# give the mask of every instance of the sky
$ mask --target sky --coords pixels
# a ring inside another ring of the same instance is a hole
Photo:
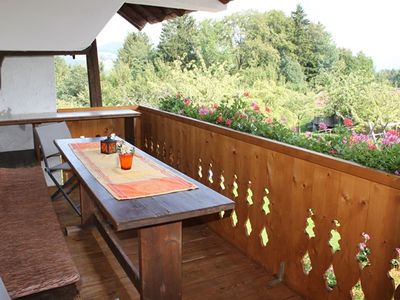
[[[290,15],[291,11],[295,10],[297,4],[301,4],[310,20],[322,23],[331,35],[337,46],[350,49],[355,53],[361,51],[373,58],[376,70],[396,68],[400,70],[400,39],[399,35],[400,21],[400,0],[394,0],[312,0],[235,0],[229,3],[226,11],[215,13],[196,12],[191,14],[199,21],[208,18],[220,19],[229,14],[250,9],[263,12],[275,9],[283,11],[286,15]],[[128,33],[136,30],[133,26],[117,14],[108,23],[99,35],[97,41],[101,59],[105,61],[106,69],[110,67],[116,54],[116,49],[120,47]],[[162,24],[148,25],[142,30],[148,34],[155,46],[158,42]]]

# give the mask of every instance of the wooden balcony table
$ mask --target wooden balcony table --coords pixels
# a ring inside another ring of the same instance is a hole
[[[182,220],[216,213],[234,208],[234,202],[143,152],[136,148],[136,153],[151,161],[159,166],[168,170],[197,186],[197,189],[142,198],[123,200],[117,200],[110,193],[92,174],[85,165],[75,154],[70,145],[77,143],[99,142],[101,138],[88,138],[84,139],[68,139],[56,140],[55,143],[64,157],[70,164],[80,181],[80,196],[83,225],[95,224],[108,245],[132,282],[141,294],[141,299],[151,299],[155,300],[168,299],[182,299],[182,259]],[[139,272],[119,245],[115,231],[138,229],[139,251]]]

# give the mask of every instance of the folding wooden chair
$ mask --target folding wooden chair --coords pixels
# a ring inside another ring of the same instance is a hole
[[[78,186],[77,177],[73,175],[64,183],[59,182],[54,175],[54,173],[62,171],[63,172],[71,172],[71,166],[66,162],[62,163],[60,154],[54,143],[55,139],[71,138],[70,132],[65,122],[53,123],[35,127],[35,133],[38,139],[44,163],[45,167],[44,169],[56,186],[58,190],[50,197],[54,200],[61,195],[66,199],[80,217],[81,214],[79,205],[75,204],[69,195]],[[49,159],[55,157],[59,157],[60,159],[57,163],[52,165],[52,163]]]

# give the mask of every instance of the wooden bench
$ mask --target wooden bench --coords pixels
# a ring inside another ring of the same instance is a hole
[[[41,166],[32,168],[0,169],[0,274],[9,295],[13,299],[31,295],[41,299],[75,299],[78,294],[75,284],[79,281],[80,277],[70,255],[59,224],[51,203]],[[52,296],[52,292],[55,292],[58,296]]]

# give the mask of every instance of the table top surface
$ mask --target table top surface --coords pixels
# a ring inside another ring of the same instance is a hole
[[[137,117],[141,115],[139,112],[133,110],[127,109],[122,110],[102,110],[90,111],[68,112],[41,113],[23,114],[8,114],[0,115],[0,125],[7,125],[30,124],[45,123],[54,122],[74,120],[80,120],[103,119],[119,117]]]
[[[59,139],[54,142],[66,160],[68,161],[83,185],[90,191],[96,204],[106,217],[115,230],[119,231],[184,220],[189,218],[213,214],[222,211],[234,209],[234,202],[202,184],[165,164],[137,148],[134,148],[138,153],[189,181],[194,183],[198,188],[193,190],[166,194],[129,200],[117,200],[100,184],[79,159],[69,145],[73,143],[83,143],[99,141],[102,138],[87,138],[83,139]]]

